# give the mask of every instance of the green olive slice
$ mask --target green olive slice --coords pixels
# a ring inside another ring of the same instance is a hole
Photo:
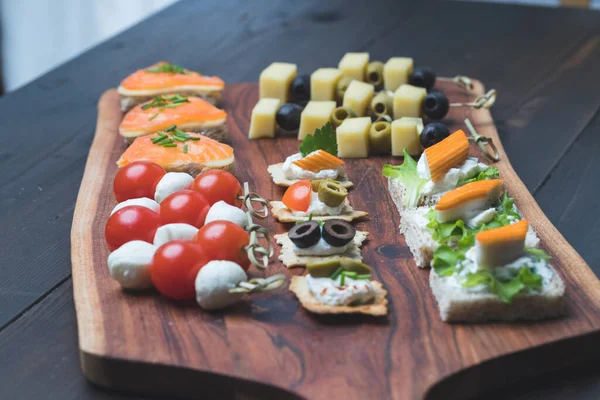
[[[380,121],[372,124],[369,133],[369,142],[370,148],[373,153],[387,154],[391,154],[391,150],[392,145],[391,140],[391,123],[384,121]]]
[[[345,93],[350,83],[350,82],[355,79],[349,77],[343,76],[345,77],[340,78],[337,83],[336,86],[336,94],[339,101],[342,101]]]
[[[340,262],[339,258],[334,260],[327,260],[321,261],[311,262],[307,264],[307,270],[309,274],[313,277],[330,277],[340,266]]]
[[[384,64],[379,61],[373,61],[368,64],[366,69],[365,76],[365,81],[373,85],[377,88],[381,87],[383,84],[383,79],[384,81],[383,74]]]
[[[325,180],[320,183],[318,190],[318,197],[320,201],[331,207],[336,207],[342,204],[348,195],[347,189],[343,187],[340,183],[332,180]]]
[[[355,272],[360,275],[361,274],[371,274],[373,270],[369,266],[359,261],[348,258],[345,258],[338,261],[344,271]]]
[[[387,116],[391,116],[393,112],[393,99],[386,91],[381,91],[373,98],[370,104],[370,109],[372,114],[376,117]]]
[[[348,107],[338,107],[332,111],[330,117],[330,121],[333,127],[336,128],[341,125],[344,120],[350,118],[356,118],[356,113]]]
[[[330,178],[325,178],[327,179],[320,179],[312,180],[311,183],[311,187],[313,191],[318,193],[319,187],[322,182],[327,181],[328,181],[340,184],[339,183],[339,181],[334,180]]]

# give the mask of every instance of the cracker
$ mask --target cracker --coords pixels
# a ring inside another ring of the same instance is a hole
[[[297,179],[291,180],[286,178],[283,169],[283,163],[279,163],[268,166],[267,170],[272,177],[274,183],[281,186],[288,187],[297,182],[301,179]],[[339,181],[342,186],[346,188],[349,188],[353,186],[352,182],[348,180]]]
[[[305,276],[293,276],[288,289],[295,294],[304,308],[311,312],[319,314],[363,314],[375,316],[382,316],[386,315],[388,311],[387,307],[388,301],[386,298],[387,292],[383,287],[381,283],[376,281],[370,281],[375,290],[375,298],[372,303],[353,306],[334,306],[318,303],[310,292]]]
[[[282,223],[293,222],[298,222],[307,220],[307,216],[295,216],[292,211],[280,201],[272,201],[268,204],[272,207],[271,211],[272,215]],[[312,220],[323,221],[334,219],[339,219],[350,222],[357,219],[367,216],[368,212],[353,210],[347,211],[339,215],[329,216],[328,215],[322,216],[317,216],[313,215]]]
[[[351,258],[358,261],[362,261],[362,256],[360,247],[366,239],[369,232],[357,231],[354,240],[354,246],[350,247],[346,252],[338,255],[326,256],[297,256],[293,250],[293,243],[289,238],[287,233],[275,235],[275,239],[278,244],[282,246],[280,253],[279,258],[287,268],[306,266],[308,263],[320,261],[335,260],[344,257]]]

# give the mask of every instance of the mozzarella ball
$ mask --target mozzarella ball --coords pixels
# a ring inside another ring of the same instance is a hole
[[[134,240],[124,244],[109,255],[107,263],[111,277],[115,279],[123,288],[130,289],[144,289],[152,287],[152,282],[150,276],[150,265],[157,247],[149,243],[138,240]]]
[[[141,206],[148,208],[155,212],[159,212],[160,205],[155,201],[151,199],[143,197],[144,198],[139,198],[131,199],[121,202],[116,205],[111,212],[111,215],[120,209],[125,207],[134,205]]]
[[[188,189],[191,185],[194,179],[191,175],[183,172],[168,172],[161,178],[157,185],[155,193],[155,198],[156,202],[160,203],[167,197],[171,194],[181,190]]]
[[[168,242],[174,240],[192,240],[198,231],[199,229],[194,226],[184,223],[170,223],[162,226],[158,228],[155,234],[153,242],[156,247],[159,247]]]
[[[196,298],[197,302],[203,309],[210,310],[214,310],[224,308],[237,302],[243,297],[243,293],[230,293],[229,289],[235,288],[240,282],[248,280],[245,271],[236,263],[229,261],[211,261],[201,268],[195,280]]]
[[[220,220],[224,220],[232,222],[243,228],[247,227],[247,217],[245,212],[239,208],[231,205],[223,201],[219,201],[212,205],[208,212],[205,220],[205,224],[211,222]]]

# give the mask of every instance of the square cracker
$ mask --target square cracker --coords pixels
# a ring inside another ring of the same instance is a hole
[[[306,221],[307,217],[305,216],[295,216],[291,210],[280,201],[271,201],[270,203],[272,215],[282,223]],[[356,219],[367,216],[369,213],[362,211],[357,211],[352,209],[352,211],[346,211],[340,215],[332,216],[313,216],[312,220],[323,221],[334,219],[339,219],[350,222]]]
[[[309,263],[319,261],[334,260],[343,257],[351,258],[358,261],[362,261],[362,256],[360,247],[366,239],[369,232],[357,231],[354,240],[354,246],[350,247],[346,252],[338,255],[326,256],[300,256],[295,254],[293,250],[293,243],[289,238],[287,233],[275,235],[275,239],[278,244],[282,246],[280,253],[279,258],[287,268],[305,266]]]
[[[286,178],[283,169],[283,163],[274,164],[270,165],[267,169],[272,177],[274,183],[281,186],[288,187],[295,183],[299,181],[299,179],[290,180]],[[352,182],[348,180],[343,180],[339,183],[344,187],[349,188],[353,186]]]
[[[375,290],[375,298],[372,303],[354,306],[334,306],[318,303],[310,292],[305,276],[293,276],[288,289],[295,294],[304,308],[311,312],[319,314],[363,314],[375,316],[383,316],[387,314],[388,310],[387,306],[388,302],[386,298],[387,292],[383,287],[381,283],[376,281],[370,281]]]

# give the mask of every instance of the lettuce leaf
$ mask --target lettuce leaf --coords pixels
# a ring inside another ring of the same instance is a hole
[[[552,257],[545,252],[544,250],[537,248],[526,248],[525,250],[526,252],[534,257],[539,260],[550,260]]]
[[[382,171],[383,176],[397,180],[402,183],[403,187],[405,188],[404,203],[405,207],[409,208],[413,208],[417,207],[422,188],[428,180],[420,177],[417,172],[417,162],[410,156],[405,148],[403,152],[404,154],[404,161],[402,165],[396,166],[385,164]]]
[[[492,166],[488,166],[486,169],[474,177],[467,179],[460,180],[458,183],[458,186],[461,186],[465,184],[478,181],[491,179],[495,179],[499,178],[499,172],[498,168]]]
[[[474,245],[475,234],[481,230],[470,228],[465,224],[463,220],[459,220],[452,222],[441,223],[437,221],[437,216],[433,208],[427,212],[426,216],[429,220],[428,227],[433,239],[439,243],[448,245],[451,242],[460,249],[465,251]]]
[[[302,156],[305,157],[309,154],[317,150],[323,150],[337,157],[338,149],[335,131],[329,122],[328,122],[319,129],[316,129],[314,134],[306,136],[299,146],[299,150]]]
[[[463,286],[468,288],[483,284],[485,285],[505,303],[509,303],[521,292],[526,289],[541,289],[542,285],[542,277],[529,267],[525,266],[520,269],[514,277],[508,280],[504,281],[497,279],[490,270],[481,270],[473,273],[469,273],[466,279],[461,282]]]
[[[459,262],[465,259],[465,255],[464,251],[456,250],[447,245],[440,245],[434,252],[432,263],[432,267],[439,276],[449,276],[454,273]]]

